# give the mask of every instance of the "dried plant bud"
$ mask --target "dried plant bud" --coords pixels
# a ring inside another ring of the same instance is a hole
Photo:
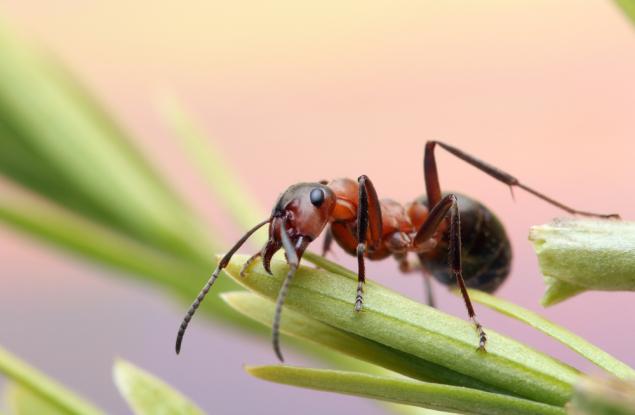
[[[546,306],[555,304],[587,290],[614,291],[635,291],[635,222],[629,222],[616,220],[558,219],[551,223],[532,227],[529,236],[537,253],[540,267],[545,279],[547,288],[541,303]]]

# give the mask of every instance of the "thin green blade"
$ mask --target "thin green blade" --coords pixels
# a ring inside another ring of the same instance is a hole
[[[442,366],[431,363],[364,338],[335,328],[292,310],[285,310],[284,316],[281,328],[282,333],[301,338],[367,362],[404,375],[419,380],[469,387],[483,390],[501,392],[495,388],[478,380],[450,370]],[[274,312],[274,303],[253,293],[240,291],[224,293],[222,297],[231,307],[243,314],[271,328],[272,319]]]
[[[14,382],[34,393],[44,402],[48,405],[53,406],[63,413],[77,415],[98,415],[103,413],[101,411],[85,400],[21,360],[4,349],[0,348],[0,373],[2,373]]]
[[[525,323],[550,336],[606,371],[620,378],[635,378],[635,370],[596,346],[595,346],[579,336],[533,312],[511,303],[483,292],[476,290],[470,290],[470,299]]]
[[[288,366],[264,366],[262,367],[246,367],[247,372],[258,378],[278,383],[358,396],[438,410],[469,414],[496,415],[562,415],[566,412],[560,408],[523,399],[460,387],[421,382],[411,380],[349,372],[300,368]]]
[[[116,360],[113,370],[114,381],[119,391],[136,415],[204,415],[204,412],[180,393],[158,378],[126,361]]]
[[[372,282],[367,282],[364,310],[357,314],[354,309],[356,282],[348,278],[322,270],[300,267],[289,291],[286,307],[343,330],[477,379],[515,395],[562,406],[571,396],[572,388],[578,377],[578,372],[569,366],[495,332],[488,328],[489,341],[486,353],[477,351],[478,337],[473,326],[469,323],[413,301]],[[248,258],[236,256],[226,270],[237,281],[269,299],[276,299],[282,280],[288,269],[281,261],[272,261],[273,278],[267,274],[261,266],[257,266],[244,278],[239,276],[241,265]]]

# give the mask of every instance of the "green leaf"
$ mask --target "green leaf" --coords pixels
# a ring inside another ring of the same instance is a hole
[[[544,305],[551,305],[586,290],[601,290],[606,291],[635,290],[635,222],[630,222],[615,220],[559,219],[549,224],[532,227],[529,237],[538,256],[539,264],[548,288],[542,301]]]
[[[629,18],[632,23],[635,23],[635,0],[615,0],[615,3],[621,8],[625,15]]]
[[[356,282],[348,278],[327,271],[300,267],[290,289],[286,304],[288,308],[345,331],[365,338],[473,378],[515,395],[551,404],[562,405],[571,397],[572,387],[578,377],[578,372],[569,366],[495,332],[486,326],[489,338],[486,354],[477,350],[478,338],[473,326],[469,323],[413,301],[372,282],[366,284],[364,312],[354,313]],[[272,261],[273,279],[258,264],[244,279],[239,276],[241,265],[247,258],[236,256],[226,269],[233,278],[250,289],[270,299],[276,298],[282,280],[288,268],[282,261]]]
[[[44,414],[49,415],[67,415],[70,413],[63,410],[24,387],[12,382],[8,384],[5,390],[5,398],[13,415],[40,415]]]
[[[136,415],[201,415],[205,413],[177,391],[156,377],[126,361],[116,360],[113,370],[114,381],[119,391]]]
[[[51,61],[12,34],[6,27],[0,25],[0,48],[2,55],[0,62],[0,172],[15,181],[83,215],[104,223],[142,241],[166,249],[177,251],[194,259],[203,260],[207,255],[209,244],[202,232],[202,228],[178,197],[152,169],[124,134],[94,101],[66,76]]]
[[[567,407],[567,413],[571,415],[635,415],[635,383],[615,379],[583,378],[576,387],[574,396],[571,402]]]
[[[92,405],[64,387],[19,359],[4,349],[0,348],[0,371],[8,378],[22,387],[37,395],[48,405],[57,408],[61,413],[77,415],[97,415],[103,413]]]
[[[359,396],[392,402],[466,414],[501,415],[505,414],[526,415],[565,415],[564,409],[519,398],[460,387],[421,382],[413,380],[339,371],[300,368],[288,366],[247,367],[246,369],[250,374],[261,379],[284,384]]]
[[[439,365],[434,364],[356,335],[335,328],[292,310],[285,310],[281,328],[282,333],[301,338],[367,362],[415,379],[468,387],[484,390],[500,392],[501,391],[478,380],[453,371]],[[271,328],[274,311],[274,303],[253,293],[247,292],[230,292],[222,294],[222,298],[233,308],[243,314]]]
[[[194,267],[176,258],[165,255],[155,250],[83,218],[66,210],[21,193],[10,191],[0,193],[0,219],[19,230],[91,259],[107,265],[140,275],[174,286],[186,287],[187,280],[183,276],[190,276],[194,273],[201,272],[201,268]]]
[[[620,378],[635,378],[635,370],[596,346],[595,346],[579,336],[533,312],[501,299],[478,290],[470,290],[470,296],[472,300],[525,323],[550,336],[606,371]]]
[[[170,255],[145,245],[66,210],[19,192],[0,192],[0,220],[20,231],[90,260],[124,272],[128,275],[162,286],[186,301],[191,301],[198,293],[214,264],[213,258],[209,258],[211,263],[203,265],[182,259],[176,254]],[[239,287],[230,279],[225,277],[218,280],[214,291],[201,308],[210,315],[249,329],[260,328],[249,320],[237,315],[215,297],[222,292]]]

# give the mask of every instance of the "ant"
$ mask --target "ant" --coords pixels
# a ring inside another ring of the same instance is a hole
[[[414,269],[407,260],[407,253],[412,252],[418,255],[428,293],[427,300],[429,305],[434,305],[428,273],[445,285],[458,285],[470,318],[479,336],[479,350],[485,350],[487,335],[477,319],[466,286],[493,293],[509,275],[511,260],[511,246],[504,227],[490,209],[477,201],[455,193],[442,194],[440,186],[434,152],[437,145],[511,188],[518,187],[571,214],[604,218],[620,218],[616,214],[603,215],[573,209],[525,185],[514,177],[452,146],[439,141],[427,141],[425,148],[423,168],[427,194],[404,206],[390,199],[379,200],[371,180],[363,174],[356,181],[344,178],[327,182],[294,184],[280,195],[269,218],[258,224],[246,233],[221,260],[183,319],[176,341],[176,354],[180,352],[184,333],[193,315],[223,269],[227,266],[232,256],[254,232],[269,223],[269,238],[261,251],[250,257],[240,271],[242,277],[257,258],[261,257],[264,268],[271,275],[270,262],[277,250],[284,249],[289,269],[278,295],[272,329],[273,348],[279,360],[283,361],[279,343],[279,332],[282,308],[292,279],[306,248],[330,224],[324,241],[323,255],[329,251],[333,239],[348,253],[358,258],[358,283],[354,309],[358,312],[362,310],[365,275],[365,259],[380,260],[392,255],[398,262],[403,273]]]

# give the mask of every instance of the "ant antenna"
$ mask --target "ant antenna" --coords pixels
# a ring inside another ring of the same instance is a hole
[[[227,266],[233,255],[244,243],[251,235],[261,227],[270,222],[272,218],[268,218],[251,229],[239,240],[221,260],[216,267],[213,273],[188,310],[180,326],[177,336],[175,348],[177,354],[180,353],[181,346],[184,335],[191,319],[218,277],[221,270]]]
[[[280,349],[279,336],[282,308],[287,295],[289,286],[292,279],[296,272],[299,262],[298,254],[287,233],[285,222],[286,218],[281,221],[281,239],[290,268],[284,281],[280,289],[276,303],[273,323],[272,328],[272,340],[274,351],[281,363],[285,361],[284,360]],[[302,250],[307,246],[302,236],[298,241]]]

